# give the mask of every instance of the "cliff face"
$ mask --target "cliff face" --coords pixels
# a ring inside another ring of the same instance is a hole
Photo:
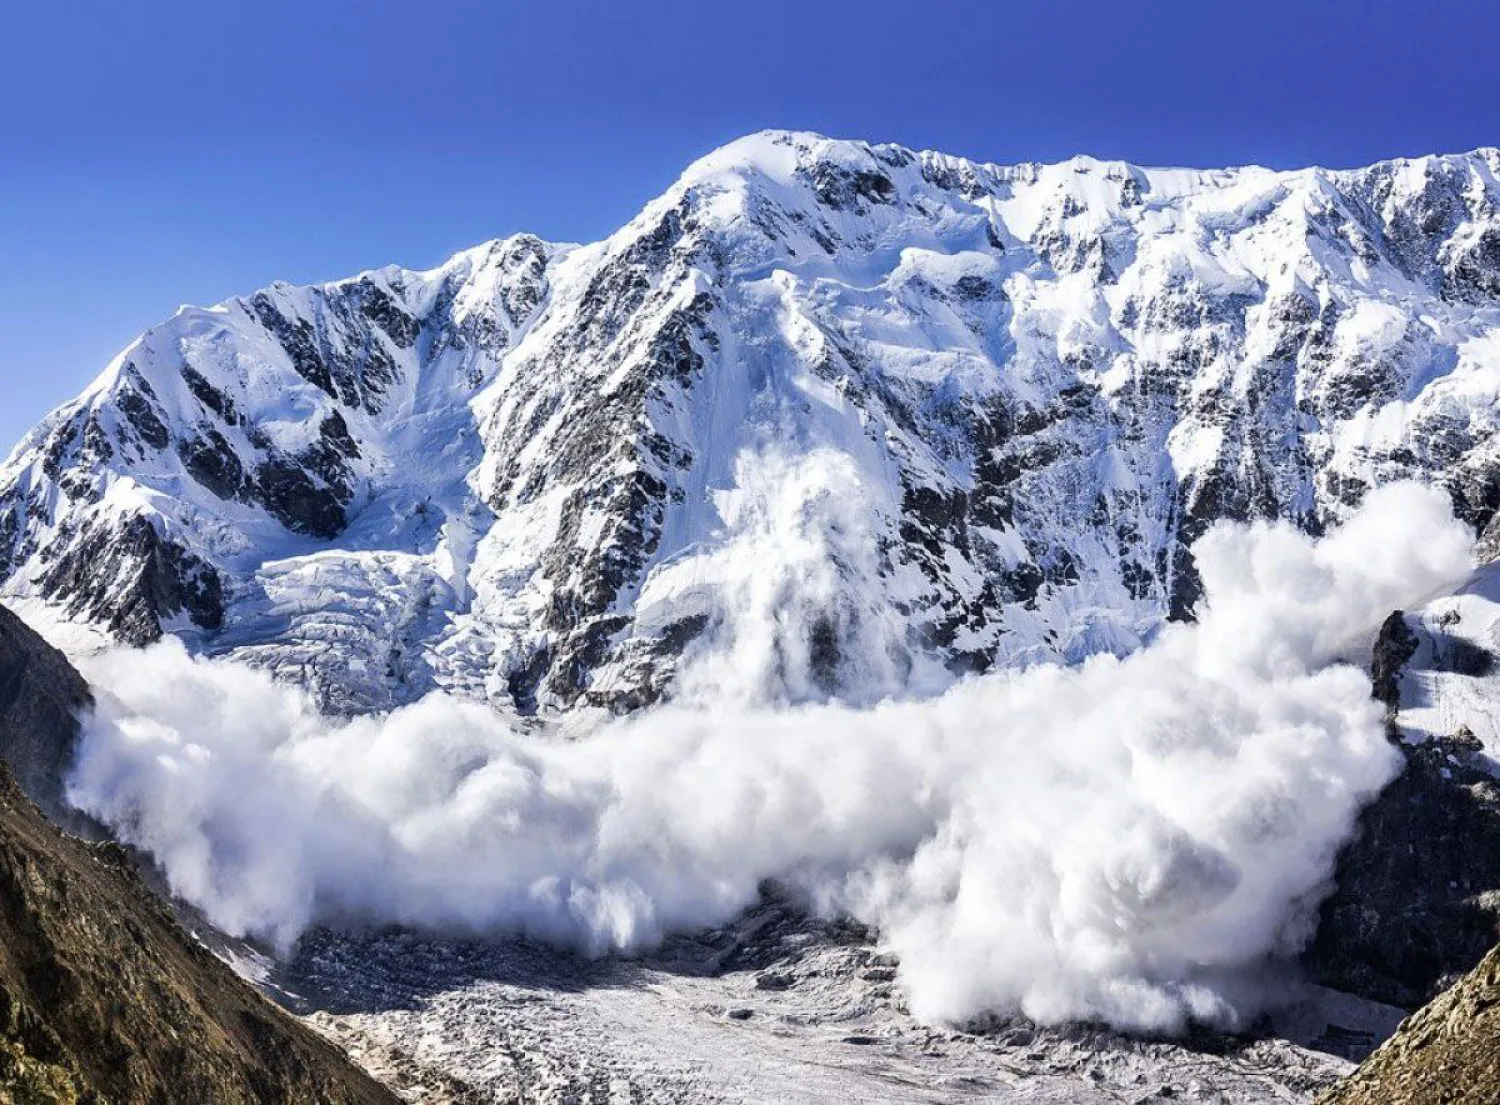
[[[57,795],[76,727],[71,710],[88,699],[87,687],[66,662],[7,612],[0,608],[0,749],[19,764],[16,772],[0,762],[0,1103],[259,1103],[394,1103],[395,1098],[352,1066],[336,1049],[264,999],[183,930],[140,880],[124,851],[114,844],[86,844],[49,824],[16,781],[19,774],[42,795]]]
[[[1490,952],[1472,972],[1413,1016],[1345,1082],[1319,1099],[1318,1105],[1491,1105],[1500,1099],[1500,947]]]
[[[77,729],[76,712],[92,700],[86,683],[60,653],[27,628],[12,612],[0,605],[0,757],[9,765],[20,787],[54,822],[74,829],[81,817],[63,803],[63,780],[71,761]]]

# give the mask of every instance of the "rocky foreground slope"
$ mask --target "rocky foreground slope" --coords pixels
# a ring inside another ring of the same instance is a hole
[[[1446,992],[1401,1024],[1396,1033],[1347,1080],[1318,1100],[1318,1105],[1489,1105],[1500,1100],[1500,947],[1490,952],[1477,967]]]
[[[66,761],[76,723],[57,707],[76,703],[87,688],[67,664],[0,608],[0,745],[17,770],[0,760],[0,1102],[34,1105],[82,1102],[117,1105],[296,1102],[359,1105],[387,1105],[396,1099],[349,1063],[335,1048],[268,1002],[183,930],[137,876],[131,859],[115,844],[87,844],[51,826],[18,786],[17,775],[50,786],[58,760]]]
[[[999,167],[929,152],[773,131],[708,155],[607,241],[571,248],[523,236],[478,246],[425,273],[391,267],[315,288],[277,285],[208,309],[187,308],[132,343],[85,393],[44,420],[0,469],[0,592],[140,643],[170,632],[313,686],[338,710],[380,709],[438,686],[524,713],[590,703],[623,711],[660,695],[705,648],[733,649],[744,695],[775,700],[879,698],[999,664],[1129,650],[1198,597],[1188,545],[1214,518],[1286,517],[1313,531],[1344,514],[1371,486],[1410,475],[1443,483],[1473,526],[1486,527],[1500,502],[1500,151],[1394,161],[1352,171],[1160,170],[1089,160]]]

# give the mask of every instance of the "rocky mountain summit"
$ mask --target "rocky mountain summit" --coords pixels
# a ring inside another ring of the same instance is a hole
[[[315,288],[278,285],[207,309],[187,308],[133,342],[82,395],[44,420],[0,468],[0,595],[141,644],[168,632],[315,687],[328,707],[347,712],[381,709],[439,687],[528,715],[583,704],[624,711],[659,697],[703,654],[728,650],[750,696],[771,701],[872,700],[998,665],[1133,649],[1167,618],[1187,616],[1199,594],[1187,545],[1215,518],[1284,517],[1314,532],[1345,514],[1371,486],[1410,475],[1444,484],[1462,515],[1483,530],[1500,506],[1500,151],[1394,161],[1352,171],[1156,170],[1080,158],[1058,165],[991,166],[930,152],[771,131],[711,153],[605,242],[574,248],[520,236],[471,248],[426,273],[391,267]]]

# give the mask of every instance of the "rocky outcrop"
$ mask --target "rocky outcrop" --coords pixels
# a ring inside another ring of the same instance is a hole
[[[1408,1009],[1419,1005],[1470,967],[1500,938],[1500,786],[1479,759],[1477,743],[1461,734],[1404,747],[1405,769],[1361,814],[1355,838],[1342,850],[1335,875],[1336,889],[1323,906],[1316,939],[1305,957],[1320,983]]]
[[[55,822],[75,825],[80,816],[65,804],[63,793],[65,775],[71,766],[79,727],[77,713],[92,702],[88,685],[57,650],[53,649],[9,610],[0,605],[0,759],[9,765],[18,786]]]
[[[57,596],[68,616],[102,625],[121,643],[144,646],[161,638],[164,625],[185,624],[207,631],[221,628],[223,616],[222,582],[217,570],[178,541],[163,537],[154,518],[135,514],[116,526],[90,529],[77,539],[61,538],[58,547],[48,547],[41,556],[45,566],[37,579],[44,593]]]
[[[1319,930],[1305,957],[1316,978],[1330,986],[1407,1009],[1424,1003],[1478,961],[1500,938],[1500,790],[1495,769],[1495,753],[1468,725],[1485,730],[1493,666],[1489,578],[1497,571],[1493,566],[1482,570],[1462,591],[1411,614],[1396,610],[1385,620],[1372,650],[1371,675],[1374,696],[1386,705],[1387,734],[1405,761],[1400,775],[1362,812],[1354,835],[1339,854],[1333,894],[1323,903]],[[1428,710],[1421,718],[1404,712],[1415,706]]]
[[[1393,722],[1400,705],[1399,682],[1400,673],[1417,650],[1419,642],[1415,632],[1407,625],[1404,611],[1392,611],[1382,625],[1372,651],[1371,678],[1374,697],[1385,705],[1388,721]]]
[[[1403,1022],[1395,1034],[1361,1065],[1357,1071],[1337,1087],[1318,1098],[1318,1105],[1491,1105],[1500,1099],[1500,949],[1495,950],[1439,997]]]

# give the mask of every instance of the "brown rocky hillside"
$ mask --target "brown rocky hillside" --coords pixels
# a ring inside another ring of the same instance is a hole
[[[1348,1079],[1319,1099],[1318,1105],[1496,1105],[1500,1100],[1500,948],[1494,949],[1459,982],[1402,1023],[1398,1031]]]
[[[352,1065],[340,1051],[261,996],[180,927],[166,907],[145,887],[127,854],[114,844],[89,844],[55,829],[22,790],[17,776],[53,795],[76,734],[70,709],[86,700],[87,688],[58,653],[45,646],[23,625],[0,608],[0,750],[18,760],[17,771],[0,762],[0,1104],[87,1103],[94,1105],[230,1105],[267,1103],[393,1105],[396,1098]]]

